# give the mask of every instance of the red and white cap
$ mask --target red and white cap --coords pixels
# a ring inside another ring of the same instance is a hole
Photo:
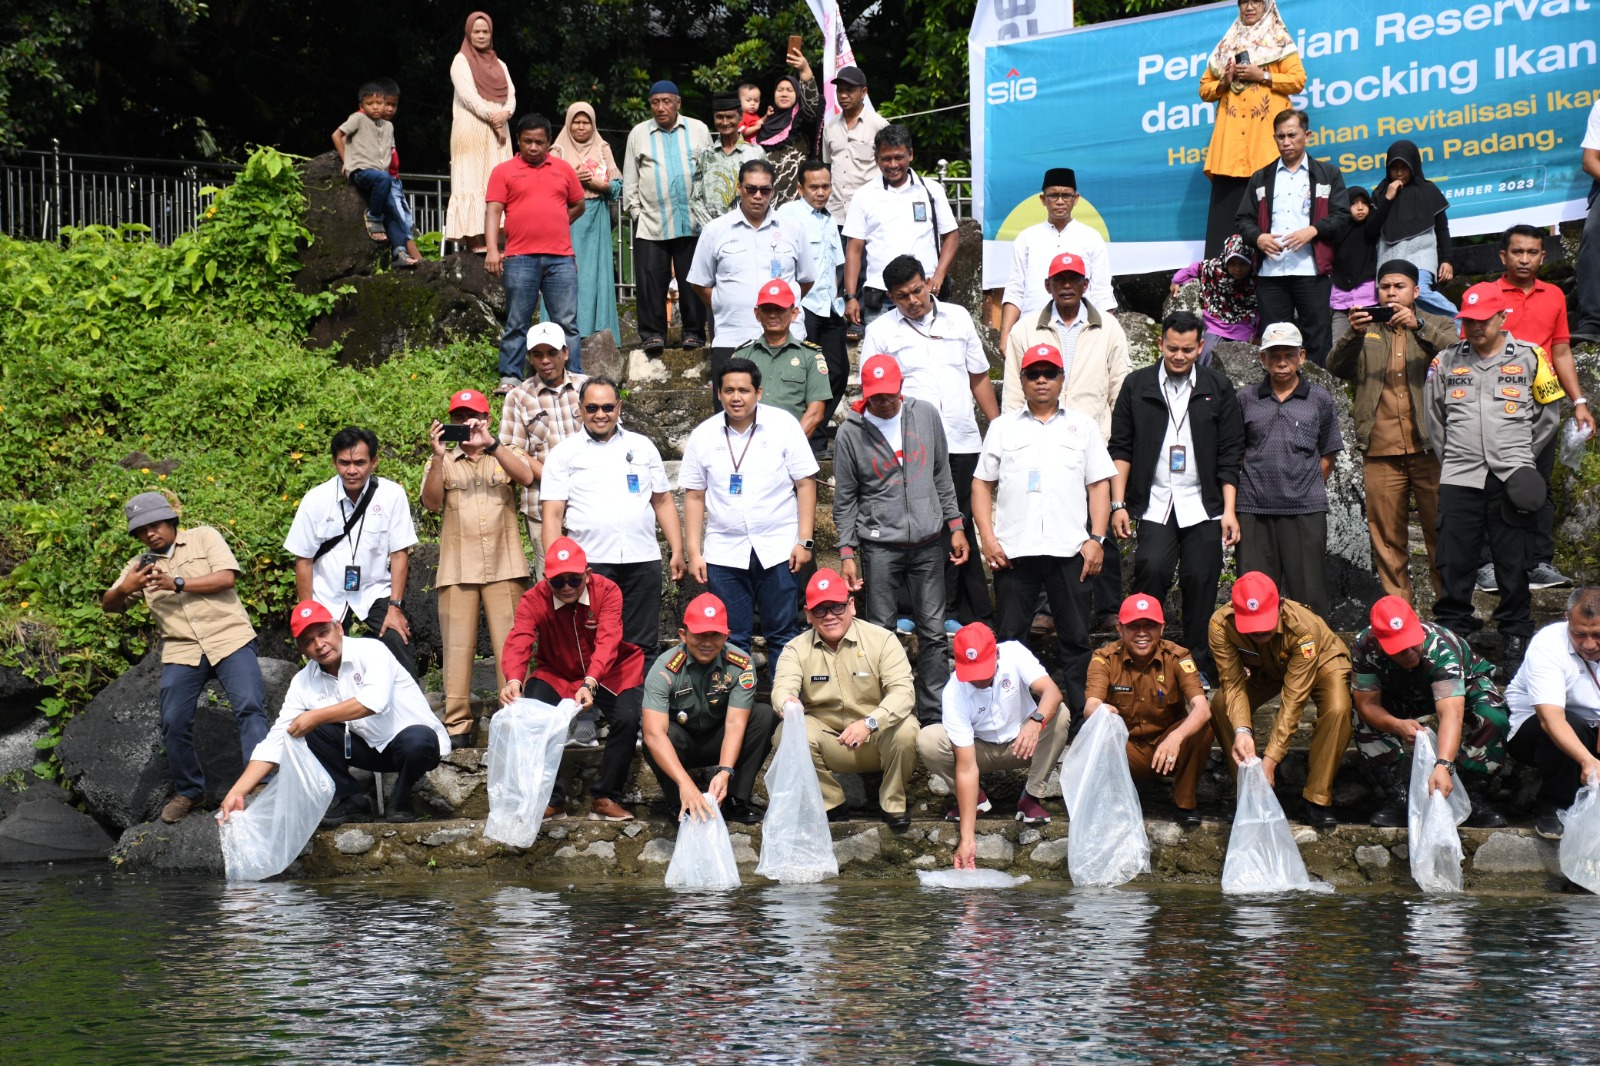
[[[1075,273],[1087,279],[1090,275],[1089,270],[1084,260],[1078,255],[1071,253],[1063,253],[1054,257],[1051,262],[1048,276],[1052,277],[1064,273]]]
[[[490,412],[490,403],[484,394],[476,390],[466,389],[455,393],[449,400],[449,411],[463,409],[486,415]]]
[[[1239,577],[1232,588],[1231,601],[1235,611],[1235,627],[1242,634],[1254,634],[1271,632],[1277,628],[1279,620],[1279,594],[1276,584],[1266,575],[1258,571],[1250,571]]]
[[[795,298],[793,290],[787,281],[780,278],[773,278],[762,285],[757,295],[756,306],[777,306],[785,308],[793,308],[795,304]]]
[[[688,632],[695,634],[715,633],[728,634],[730,630],[725,604],[718,597],[710,593],[702,593],[689,602],[685,610],[683,621],[684,627]]]
[[[290,617],[290,629],[292,637],[297,639],[306,629],[319,624],[333,621],[333,617],[327,608],[314,600],[300,601],[292,610]]]
[[[545,563],[546,578],[565,574],[582,573],[587,569],[586,555],[576,541],[565,535],[552,542],[546,554]]]
[[[1120,609],[1118,619],[1120,624],[1127,625],[1137,621],[1150,621],[1164,626],[1165,620],[1161,602],[1158,598],[1145,594],[1135,594],[1125,599]]]
[[[829,568],[818,569],[809,581],[806,590],[805,606],[809,610],[813,610],[821,604],[846,602],[850,595],[848,586],[840,574]]]
[[[1373,633],[1385,654],[1394,655],[1422,644],[1426,635],[1421,623],[1412,606],[1403,598],[1393,595],[1386,595],[1378,600],[1370,610],[1370,621]]]
[[[861,389],[864,397],[886,394],[897,394],[902,390],[903,376],[897,361],[889,354],[876,354],[866,359],[861,366]]]
[[[960,628],[953,637],[954,665],[957,680],[964,682],[971,682],[987,680],[993,677],[997,666],[997,646],[993,632],[988,626],[980,622],[974,622]]]
[[[1030,366],[1041,364],[1049,364],[1061,369],[1065,366],[1060,350],[1054,346],[1042,342],[1029,348],[1022,355],[1020,363],[1021,368],[1025,369]]]
[[[1492,282],[1481,282],[1472,286],[1463,294],[1461,307],[1456,319],[1486,320],[1508,309],[1499,281]]]

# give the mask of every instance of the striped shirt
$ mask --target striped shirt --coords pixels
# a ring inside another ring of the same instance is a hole
[[[630,132],[625,149],[623,207],[634,220],[636,236],[650,240],[666,240],[694,236],[698,229],[691,214],[691,198],[695,175],[695,156],[713,142],[704,122],[680,117],[671,129],[662,129],[653,118],[639,124]]]
[[[524,450],[530,460],[543,463],[553,448],[563,440],[578,433],[582,427],[578,404],[579,390],[587,379],[585,375],[568,372],[560,385],[548,386],[535,375],[507,393],[503,407],[499,435],[500,443]],[[523,491],[522,513],[537,522],[540,517],[537,482]]]
[[[1059,309],[1052,308],[1051,323],[1059,339],[1063,365],[1062,382],[1069,380],[1075,357],[1076,346],[1083,330],[1087,323],[1087,316],[1080,305],[1079,312],[1071,324],[1066,324],[1061,318]]]

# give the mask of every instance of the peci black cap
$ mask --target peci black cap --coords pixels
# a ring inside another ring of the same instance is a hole
[[[1072,168],[1060,167],[1047,169],[1042,183],[1041,190],[1053,186],[1059,186],[1068,187],[1076,190],[1078,186],[1075,172]]]
[[[712,113],[727,111],[738,111],[742,109],[741,101],[737,93],[717,93],[711,97],[711,109]]]

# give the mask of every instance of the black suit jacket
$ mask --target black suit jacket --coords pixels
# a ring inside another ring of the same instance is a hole
[[[1209,515],[1219,518],[1223,510],[1221,484],[1237,485],[1246,440],[1242,415],[1232,383],[1221,373],[1209,367],[1196,366],[1190,371],[1196,378],[1189,405],[1189,421],[1195,452],[1189,457],[1199,478],[1203,503]],[[1140,518],[1148,506],[1151,486],[1158,463],[1167,462],[1162,450],[1169,417],[1159,378],[1160,362],[1127,375],[1113,409],[1108,449],[1112,459],[1131,463],[1125,501],[1131,518]]]

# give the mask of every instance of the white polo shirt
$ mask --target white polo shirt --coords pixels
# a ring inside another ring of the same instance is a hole
[[[895,257],[907,254],[916,256],[928,277],[932,277],[939,261],[939,243],[935,239],[935,222],[940,239],[956,229],[956,222],[941,182],[909,171],[907,179],[899,188],[888,186],[878,172],[855,191],[848,208],[842,234],[846,239],[859,238],[865,241],[865,271],[858,284],[885,290],[882,273],[884,266]]]
[[[1050,264],[1058,254],[1071,253],[1082,257],[1088,272],[1088,286],[1084,296],[1092,306],[1103,313],[1114,311],[1117,307],[1111,286],[1112,274],[1107,245],[1100,233],[1083,222],[1072,219],[1060,230],[1047,221],[1030,226],[1019,233],[1013,243],[1012,265],[1003,296],[1003,303],[1016,305],[1024,317],[1037,314],[1051,298],[1045,288]]]
[[[541,487],[542,500],[565,502],[564,526],[567,534],[582,547],[590,563],[621,564],[661,560],[652,494],[671,491],[658,448],[645,436],[619,427],[605,443],[597,440],[586,430],[559,443],[544,463]]]
[[[894,306],[867,325],[861,348],[864,357],[881,353],[893,355],[903,374],[902,394],[925,402],[939,411],[950,454],[980,452],[983,441],[978,429],[970,374],[987,374],[991,368],[969,312],[964,307],[934,299],[932,309],[919,323],[909,320]]]
[[[725,414],[718,414],[696,426],[687,440],[679,475],[680,489],[705,491],[706,525],[703,557],[709,564],[748,569],[752,549],[764,569],[787,560],[798,539],[798,506],[793,482],[816,474],[820,468],[797,419],[781,409],[760,405],[751,428],[741,435],[728,427]],[[734,474],[739,476],[739,491],[732,491]]]
[[[995,745],[1015,740],[1022,724],[1038,705],[1031,692],[1031,685],[1047,675],[1047,670],[1021,642],[1009,641],[998,644],[996,674],[990,686],[983,688],[961,681],[952,673],[942,693],[942,721],[953,747],[972,747],[976,738]]]
[[[1059,408],[1049,420],[1041,423],[1026,407],[1003,415],[991,425],[974,477],[998,483],[993,519],[995,535],[1010,558],[1041,556],[1070,557],[1078,554],[1088,535],[1087,486],[1114,477],[1116,470],[1094,420],[1072,409]]]
[[[389,555],[419,543],[404,489],[395,482],[379,477],[375,494],[365,514],[342,541],[313,565],[312,599],[326,607],[337,621],[343,619],[347,609],[363,619],[377,599],[391,596]],[[338,476],[307,491],[298,507],[283,548],[298,558],[313,558],[323,542],[341,534],[346,520],[356,507],[347,495]],[[347,592],[344,587],[345,572],[348,566],[360,566],[359,589]]]
[[[1510,735],[1515,735],[1523,722],[1535,716],[1535,706],[1541,704],[1563,707],[1589,723],[1600,723],[1600,664],[1588,663],[1573,649],[1566,622],[1558,622],[1541,629],[1529,641],[1523,662],[1505,691],[1509,715]]]
[[[707,224],[699,235],[687,280],[692,285],[711,287],[715,346],[734,348],[764,336],[754,311],[761,286],[776,276],[791,282],[798,303],[800,284],[815,281],[808,234],[799,221],[770,209],[759,226],[752,226],[738,205]],[[804,339],[803,323],[790,329],[798,339]]]
[[[381,753],[402,730],[415,725],[425,725],[437,735],[441,757],[450,754],[450,740],[439,718],[434,714],[416,680],[409,675],[379,639],[348,637],[344,638],[338,676],[327,673],[317,662],[308,662],[291,680],[279,717],[250,755],[251,759],[281,764],[288,736],[287,727],[301,712],[322,708],[353,698],[373,714],[347,723],[349,730]]]

